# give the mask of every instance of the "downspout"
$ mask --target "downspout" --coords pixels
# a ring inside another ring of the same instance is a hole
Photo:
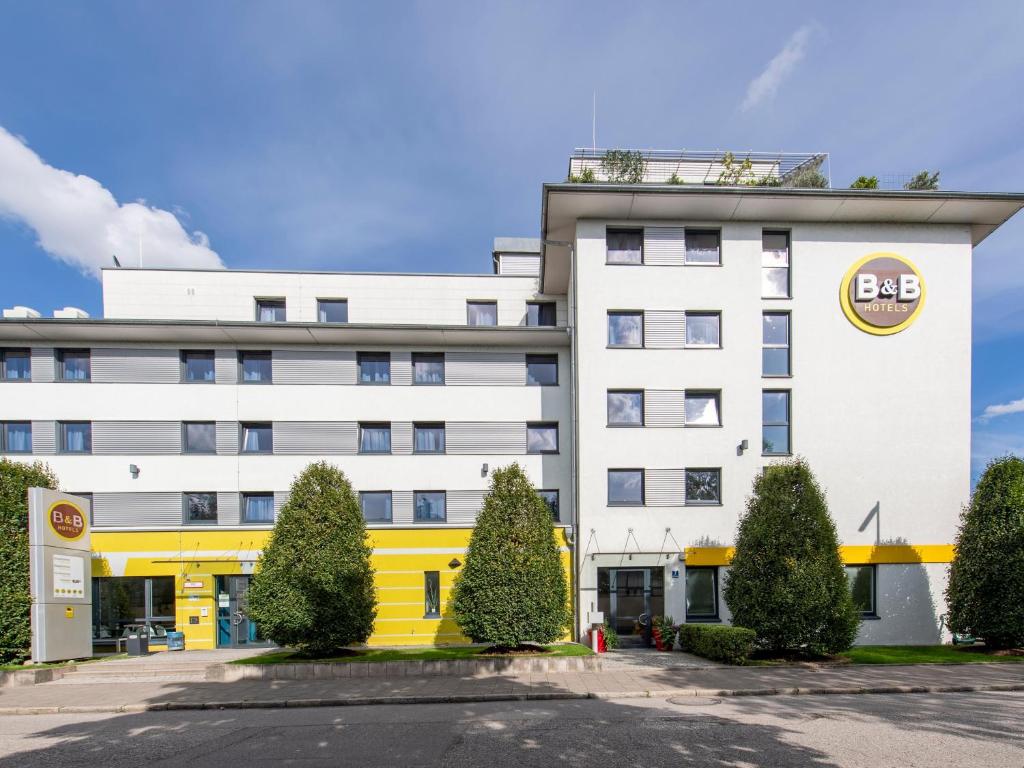
[[[579,420],[578,389],[579,383],[578,348],[575,319],[578,311],[577,296],[577,265],[575,255],[575,238],[569,246],[571,269],[571,311],[569,315],[569,328],[571,347],[572,380],[570,393],[573,436],[573,452],[571,464],[571,480],[573,492],[572,518],[575,533],[571,559],[573,579],[573,614],[574,622],[573,637],[578,641],[580,637],[580,601],[581,591],[578,583],[580,571],[579,562],[579,544],[582,531],[580,525],[579,502]]]

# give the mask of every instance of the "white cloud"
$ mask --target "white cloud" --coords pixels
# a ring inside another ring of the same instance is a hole
[[[34,230],[40,247],[54,258],[81,269],[84,273],[97,277],[101,266],[112,266],[112,255],[116,254],[124,266],[136,266],[139,260],[140,242],[143,266],[220,268],[224,266],[216,252],[210,249],[208,237],[200,231],[187,232],[173,213],[138,202],[119,204],[112,194],[96,180],[48,165],[20,139],[0,127],[0,216],[20,222]]]
[[[1024,398],[1020,399],[1014,400],[1007,403],[990,405],[985,408],[982,414],[979,418],[982,421],[988,421],[993,418],[1020,413],[1024,413]]]
[[[808,41],[815,28],[814,24],[804,24],[793,34],[779,53],[772,59],[764,70],[750,82],[741,109],[746,111],[773,97],[783,82],[792,72],[798,63],[804,58]]]

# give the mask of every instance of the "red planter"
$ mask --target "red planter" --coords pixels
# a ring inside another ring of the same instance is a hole
[[[598,628],[597,649],[597,653],[605,653],[607,650],[605,638],[602,630]],[[590,629],[587,633],[588,637],[588,645],[593,648],[592,634],[594,630]]]

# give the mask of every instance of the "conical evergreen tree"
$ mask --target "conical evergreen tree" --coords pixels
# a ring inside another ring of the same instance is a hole
[[[268,543],[260,558],[249,592],[248,612],[265,636],[280,645],[294,647],[314,656],[324,656],[350,645],[365,642],[372,632],[376,611],[376,598],[370,557],[372,551],[356,495],[342,472],[326,462],[316,462],[308,466],[293,482],[288,501],[283,505]]]
[[[980,636],[992,648],[1024,647],[1024,460],[1017,457],[1006,457],[990,462],[973,494],[970,505],[962,514],[946,593],[949,610],[949,626],[952,631]]]
[[[839,553],[836,530],[822,492],[806,462],[797,460],[766,467],[754,482],[753,495],[748,501],[745,517],[740,521],[735,552],[723,593],[736,624],[756,631],[759,646],[773,652],[807,652],[829,655],[851,647],[860,624]]]
[[[513,648],[526,642],[549,643],[563,636],[571,620],[566,578],[555,536],[550,508],[538,495],[520,466],[514,462],[511,466],[493,471],[491,486],[475,525],[467,552],[465,565],[455,582],[453,600],[454,615],[461,631],[475,642],[483,642],[503,648]]]

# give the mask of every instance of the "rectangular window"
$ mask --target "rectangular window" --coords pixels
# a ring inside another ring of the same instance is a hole
[[[414,495],[414,520],[418,522],[439,523],[446,522],[446,493],[442,491],[416,491]]]
[[[720,409],[720,393],[716,391],[712,392],[706,392],[686,390],[684,396],[684,423],[688,426],[721,426]]]
[[[721,504],[721,469],[685,469],[685,503],[688,505]]]
[[[390,523],[392,519],[392,495],[390,491],[365,491],[359,493],[360,507],[365,521],[369,523]]]
[[[697,567],[685,566],[686,620],[695,622],[704,621],[715,621],[719,619],[718,598],[718,567]]]
[[[184,516],[185,522],[189,524],[217,524],[217,494],[212,492],[185,492],[183,496]]]
[[[643,313],[634,311],[617,311],[608,313],[608,347],[623,347],[638,348],[643,346],[644,338],[644,330]]]
[[[29,349],[2,349],[0,353],[0,378],[6,381],[31,381],[31,357]]]
[[[241,453],[273,453],[273,429],[271,423],[241,423]]]
[[[608,469],[608,505],[642,506],[644,502],[644,474],[642,469]]]
[[[552,327],[556,325],[556,306],[555,302],[527,302],[526,325],[533,327]]]
[[[441,615],[439,571],[426,571],[424,574],[424,618],[440,618]]]
[[[412,353],[413,379],[413,385],[445,385],[445,357],[443,353]]]
[[[791,415],[790,390],[763,390],[762,395],[763,426],[762,431],[762,451],[764,455],[789,455],[791,451],[790,439]]]
[[[721,239],[721,232],[717,230],[685,229],[685,264],[692,264],[716,265],[720,264]]]
[[[876,599],[876,569],[874,565],[847,565],[845,569],[848,583],[855,605],[862,616],[877,616]]]
[[[272,354],[267,351],[240,351],[238,355],[240,384],[272,384]]]
[[[91,453],[92,449],[91,440],[91,422],[59,422],[60,451],[64,453]]]
[[[685,316],[685,346],[690,347],[717,348],[721,346],[720,326],[721,322],[721,313],[715,312],[687,312]]]
[[[414,453],[425,454],[445,454],[445,425],[441,423],[415,423],[414,428]]]
[[[182,374],[182,381],[188,383],[200,382],[207,383],[215,383],[214,351],[207,351],[185,350],[181,352]]]
[[[558,424],[527,424],[527,453],[538,453],[547,454],[558,453],[559,449],[558,440]]]
[[[643,231],[638,229],[607,229],[606,240],[607,251],[606,260],[608,264],[642,264]]]
[[[284,298],[257,298],[255,301],[255,318],[257,322],[282,322],[286,321],[286,303]]]
[[[763,324],[762,375],[766,377],[788,377],[791,371],[790,366],[790,314],[786,312],[764,312],[763,317]]]
[[[182,449],[184,453],[212,454],[216,452],[216,428],[214,422],[183,422]]]
[[[559,490],[537,490],[538,494],[548,507],[551,512],[553,520],[557,523],[560,521],[559,500]]]
[[[607,425],[612,426],[644,426],[644,390],[608,390],[607,395]]]
[[[252,524],[272,524],[274,520],[274,497],[272,493],[242,493],[242,522]]]
[[[358,372],[358,383],[362,385],[390,385],[390,353],[368,352],[358,352],[357,356]]]
[[[531,355],[527,354],[526,359],[526,383],[530,386],[558,386],[558,355]]]
[[[788,232],[782,231],[763,231],[762,236],[762,298],[787,298],[791,297],[790,274],[790,236]]]
[[[0,452],[9,454],[18,453],[32,453],[32,433],[31,422],[5,422],[0,425]]]
[[[346,299],[317,299],[318,318],[318,322],[323,323],[348,323],[348,303]]]
[[[90,349],[62,349],[57,351],[58,373],[61,381],[72,382],[87,382],[91,380]]]
[[[467,301],[467,324],[471,326],[497,326],[497,303],[494,301]]]
[[[359,452],[366,454],[391,454],[391,423],[359,423]]]

